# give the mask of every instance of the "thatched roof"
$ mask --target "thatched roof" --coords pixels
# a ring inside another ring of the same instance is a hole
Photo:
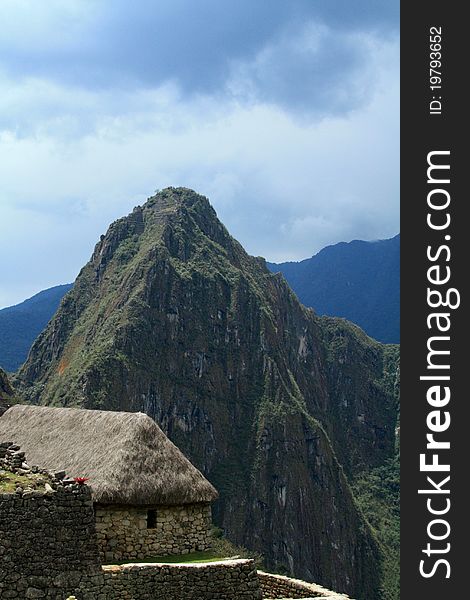
[[[101,503],[140,505],[167,504],[172,505],[214,501],[217,497],[216,490],[167,437],[153,420],[143,413],[133,413],[16,405],[6,411],[0,419],[0,441],[10,441],[20,445],[29,464],[52,470],[65,470],[69,477],[88,477],[94,500]]]

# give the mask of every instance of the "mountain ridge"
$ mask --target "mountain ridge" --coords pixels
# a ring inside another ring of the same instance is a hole
[[[10,372],[16,371],[26,359],[31,346],[35,339],[45,327],[57,309],[63,297],[71,288],[73,284],[65,284],[48,288],[17,304],[0,310],[0,366]]]
[[[392,238],[372,241],[354,240],[350,242],[341,242],[326,247],[310,258],[298,262],[266,263],[272,272],[282,272],[300,300],[307,306],[313,307],[318,314],[343,317],[359,325],[371,336],[384,343],[400,343],[400,284],[399,280],[400,266],[400,233]]]

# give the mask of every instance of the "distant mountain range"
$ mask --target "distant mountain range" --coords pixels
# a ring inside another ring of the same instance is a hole
[[[49,321],[56,311],[63,296],[73,286],[71,284],[57,286],[40,292],[32,297],[17,305],[0,310],[0,366],[9,372],[15,372],[26,359],[33,342]]]
[[[359,325],[368,335],[384,343],[400,343],[400,234],[390,239],[369,242],[356,240],[348,243],[342,242],[325,248],[311,258],[299,262],[267,263],[271,271],[282,273],[303,304],[313,308],[320,315],[343,317]]]

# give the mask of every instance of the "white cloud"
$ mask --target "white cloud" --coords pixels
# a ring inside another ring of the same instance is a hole
[[[2,256],[0,306],[10,304],[49,286],[73,280],[111,221],[127,213],[157,188],[184,185],[209,196],[224,223],[251,253],[276,261],[306,258],[328,244],[355,238],[372,239],[391,236],[398,232],[398,40],[390,36],[382,41],[370,33],[332,31],[328,26],[314,27],[307,23],[296,41],[285,32],[260,45],[254,54],[231,62],[235,70],[228,70],[222,87],[187,94],[177,78],[149,86],[138,85],[106,87],[88,86],[36,71],[18,76],[5,67],[0,73],[0,252]],[[321,97],[313,111],[288,96],[293,91],[304,99],[315,93],[316,80],[305,81],[310,63],[335,46],[340,54],[355,45],[358,58],[325,74],[317,81]],[[70,23],[72,39],[92,19],[81,15],[81,3],[72,3],[64,18],[57,4],[55,17]],[[39,18],[31,45],[38,44],[50,26]],[[69,53],[78,51],[73,41],[59,40]],[[347,83],[344,88],[336,85],[341,72]],[[25,12],[31,2],[18,3]],[[294,77],[286,77],[291,64]],[[286,81],[293,90],[283,91]]]

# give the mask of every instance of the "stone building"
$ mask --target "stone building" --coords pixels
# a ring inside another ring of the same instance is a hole
[[[21,446],[29,464],[55,471],[65,471],[70,478],[87,478],[87,483],[91,489],[94,506],[98,541],[103,560],[107,562],[141,559],[164,555],[177,555],[206,549],[210,546],[211,504],[217,497],[216,490],[167,437],[153,420],[143,413],[133,413],[15,405],[8,409],[0,419],[0,441],[9,441]]]

